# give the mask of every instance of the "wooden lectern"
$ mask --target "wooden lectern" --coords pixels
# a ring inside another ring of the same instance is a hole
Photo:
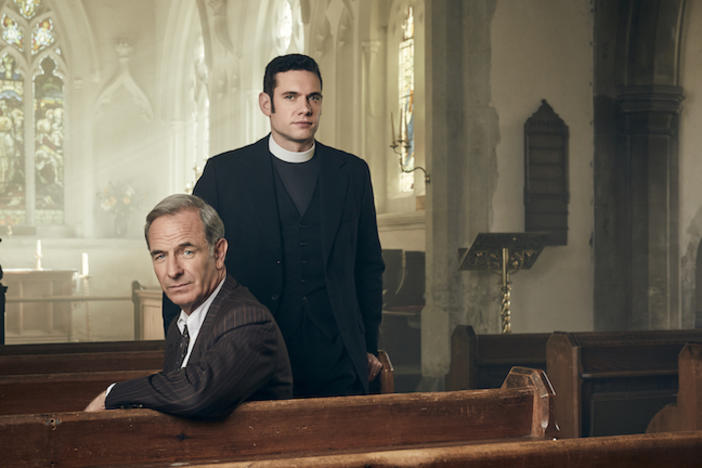
[[[533,232],[523,233],[479,233],[469,249],[459,249],[459,270],[476,270],[499,271],[502,276],[502,292],[501,307],[502,329],[503,334],[511,333],[511,286],[510,273],[531,268],[541,252],[548,239],[548,233]]]

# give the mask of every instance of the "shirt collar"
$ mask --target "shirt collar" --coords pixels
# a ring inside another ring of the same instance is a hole
[[[192,346],[210,307],[214,299],[221,289],[226,277],[218,284],[217,287],[204,302],[188,315],[182,309],[177,321],[177,325],[182,335],[185,323],[187,323],[191,346]]]
[[[311,160],[314,154],[316,144],[313,140],[313,144],[310,149],[302,152],[293,152],[285,149],[277,143],[271,135],[269,137],[269,150],[276,158],[289,163],[302,163]]]

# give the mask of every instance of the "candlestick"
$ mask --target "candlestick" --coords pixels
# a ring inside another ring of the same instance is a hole
[[[81,277],[87,277],[89,274],[89,264],[88,253],[84,252],[81,255]]]

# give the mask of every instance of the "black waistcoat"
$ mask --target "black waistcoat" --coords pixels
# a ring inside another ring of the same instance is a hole
[[[306,211],[301,215],[288,193],[278,173],[274,170],[275,185],[282,238],[284,274],[283,291],[276,318],[284,334],[297,333],[301,330],[303,321],[310,320],[324,333],[330,337],[337,335],[338,331],[329,300],[325,284],[321,238],[321,215],[319,190],[317,185]]]

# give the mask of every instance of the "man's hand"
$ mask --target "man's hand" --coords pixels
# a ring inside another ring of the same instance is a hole
[[[102,411],[106,410],[105,405],[106,391],[103,391],[96,397],[90,403],[84,410],[86,412],[93,412]]]
[[[383,366],[376,356],[371,353],[367,353],[368,369],[368,381],[373,381],[381,370]]]

